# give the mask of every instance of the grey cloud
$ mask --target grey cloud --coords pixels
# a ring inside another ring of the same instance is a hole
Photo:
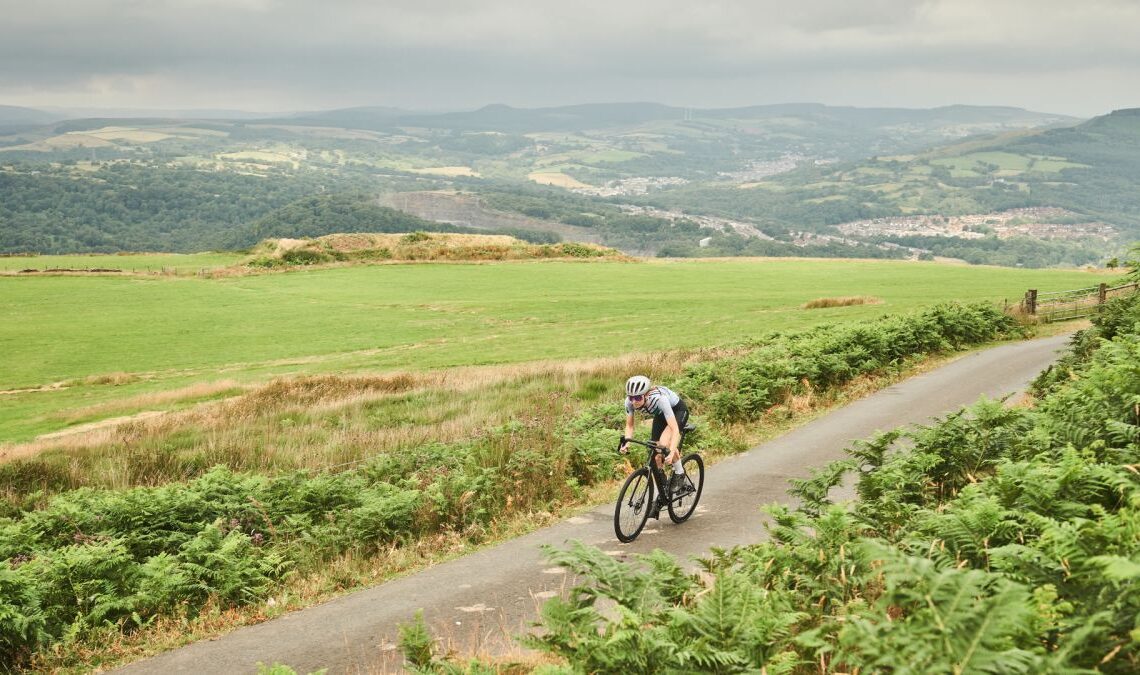
[[[360,0],[113,0],[0,2],[0,103],[17,92],[26,105],[36,90],[80,99],[86,95],[147,97],[182,95],[210,106],[230,106],[222,98],[244,90],[284,101],[304,100],[309,107],[337,104],[387,104],[478,105],[498,101],[531,106],[562,95],[565,102],[638,97],[664,101],[680,94],[736,100],[754,90],[765,94],[764,102],[804,91],[793,79],[815,82],[817,98],[860,82],[872,84],[907,72],[924,71],[928,92],[914,91],[915,100],[939,96],[940,78],[961,88],[971,75],[1008,88],[1010,105],[1019,105],[1018,77],[1031,76],[1037,87],[1052,72],[1058,91],[1080,71],[1114,72],[1120,84],[1135,83],[1140,69],[1140,48],[1131,28],[1140,23],[1140,6],[1127,0],[1092,0],[1079,4],[1054,0],[860,0],[831,0],[698,3],[673,0],[587,0],[577,3],[505,0],[385,0],[377,3]]]

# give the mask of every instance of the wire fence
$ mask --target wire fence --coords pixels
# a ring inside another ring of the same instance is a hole
[[[1092,287],[1062,291],[1040,293],[1035,289],[1028,290],[1021,304],[1021,308],[1024,313],[1036,316],[1045,323],[1090,316],[1098,312],[1100,307],[1111,298],[1132,294],[1140,290],[1140,285],[1136,281],[1110,288],[1105,282]]]

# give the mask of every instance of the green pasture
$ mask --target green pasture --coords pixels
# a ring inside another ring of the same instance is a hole
[[[845,179],[856,180],[862,177],[873,177],[894,176],[896,172],[894,169],[872,166],[862,166],[845,175]]]
[[[65,382],[64,388],[0,394],[0,441],[20,441],[83,422],[186,403],[167,399],[157,407],[137,397],[212,382],[252,383],[287,374],[372,372],[591,357],[733,343],[765,332],[913,310],[945,300],[1016,302],[1029,287],[1045,291],[1091,286],[1107,278],[1090,272],[971,267],[909,262],[765,259],[712,261],[383,265],[216,279],[189,277],[3,276],[0,280],[0,388],[9,392]],[[881,305],[805,310],[800,305],[818,297],[870,295],[884,300]],[[217,394],[198,391],[186,399]]]
[[[144,272],[162,273],[164,269],[169,273],[192,274],[204,269],[208,270],[235,265],[245,255],[229,252],[209,252],[193,254],[109,254],[10,256],[0,257],[0,272],[17,272],[27,269],[43,270],[52,269],[73,269],[77,270],[102,269],[115,269],[131,272]]]
[[[998,166],[996,174],[1006,176],[1018,175],[1030,171],[1040,173],[1057,173],[1066,168],[1080,168],[1088,166],[1068,161],[1059,157],[1031,156],[997,151],[993,152],[978,152],[942,159],[932,160],[931,163],[949,168],[953,175],[967,175],[977,173],[981,165],[989,165]]]
[[[1061,170],[1071,168],[1090,168],[1089,165],[1066,161],[1064,158],[1056,157],[1045,157],[1033,156],[1033,163],[1030,168],[1033,171],[1043,173],[1059,173]]]
[[[608,148],[574,153],[572,155],[575,160],[581,163],[590,165],[601,163],[618,163],[641,157],[647,156],[643,153],[630,151],[613,148]]]

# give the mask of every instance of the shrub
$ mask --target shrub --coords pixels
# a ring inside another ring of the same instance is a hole
[[[428,241],[432,239],[431,235],[425,232],[420,231],[417,231],[406,234],[400,238],[400,242],[404,244],[415,244]]]
[[[305,248],[289,249],[281,254],[281,259],[284,264],[300,266],[313,265],[330,262],[334,259],[332,255],[319,251]]]
[[[573,242],[566,242],[556,245],[563,255],[571,257],[583,258],[592,257],[601,257],[605,253],[601,250],[584,244]]]
[[[793,335],[773,335],[755,345],[749,354],[696,365],[688,368],[678,385],[694,401],[707,404],[714,419],[723,422],[747,421],[755,418],[794,395],[837,387],[859,376],[892,368],[913,356],[966,346],[1017,333],[1021,330],[1012,319],[990,305],[938,305],[910,317],[886,317],[876,322],[822,327]]]
[[[404,490],[388,484],[379,484],[371,488],[361,496],[361,504],[350,512],[345,519],[349,541],[368,548],[374,548],[413,532],[414,516],[420,507],[421,495],[420,490]]]

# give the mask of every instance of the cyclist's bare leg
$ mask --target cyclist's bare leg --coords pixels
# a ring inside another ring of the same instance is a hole
[[[670,448],[674,434],[673,429],[667,426],[663,431],[660,437],[657,441],[658,445],[664,448]],[[659,467],[663,466],[664,456],[658,454],[656,458]]]

